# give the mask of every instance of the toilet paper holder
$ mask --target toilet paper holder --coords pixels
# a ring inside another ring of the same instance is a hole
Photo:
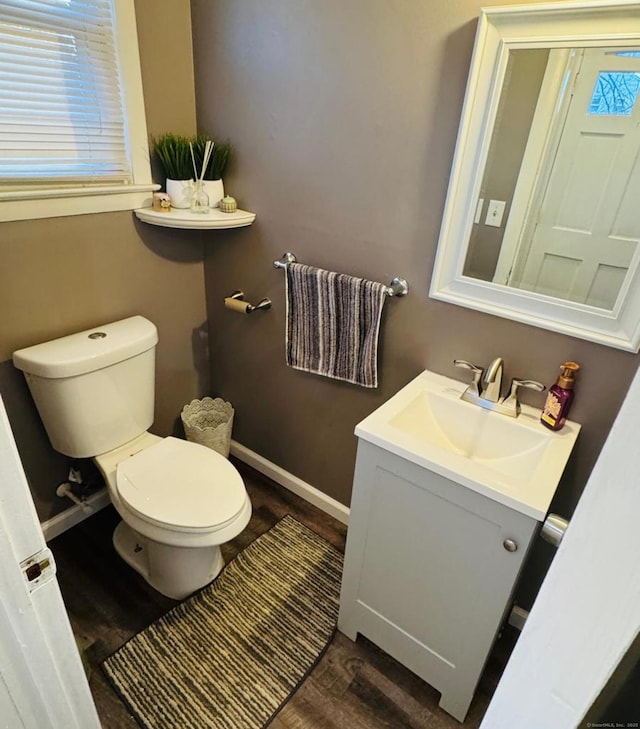
[[[259,310],[265,311],[270,309],[272,305],[270,298],[263,298],[255,306],[248,302],[244,301],[244,294],[242,290],[238,290],[224,299],[224,304],[225,308],[242,313],[250,314],[254,311]]]

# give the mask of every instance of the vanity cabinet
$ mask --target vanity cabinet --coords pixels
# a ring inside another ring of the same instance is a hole
[[[511,606],[512,594],[523,563],[540,523],[535,519],[364,440],[359,441],[348,532],[338,628],[353,641],[361,633],[441,692],[440,707],[463,722],[494,640]]]

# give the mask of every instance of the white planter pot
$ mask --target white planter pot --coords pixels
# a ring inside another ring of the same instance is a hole
[[[203,180],[204,189],[209,198],[209,203],[211,208],[218,208],[220,201],[224,196],[223,179],[219,179],[217,180]]]
[[[166,191],[170,198],[172,207],[181,209],[190,208],[193,194],[193,180],[175,180],[166,178]]]

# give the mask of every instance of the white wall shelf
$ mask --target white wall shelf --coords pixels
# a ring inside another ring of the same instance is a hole
[[[183,229],[226,229],[250,226],[254,221],[257,214],[239,209],[232,213],[224,213],[214,207],[208,214],[193,213],[189,210],[172,209],[168,212],[159,212],[149,207],[134,210],[135,215],[142,221],[149,224],[164,227]]]

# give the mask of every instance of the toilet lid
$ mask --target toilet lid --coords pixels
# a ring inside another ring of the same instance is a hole
[[[118,464],[116,478],[118,493],[125,505],[146,520],[156,521],[164,525],[189,530],[220,528],[239,514],[247,497],[243,481],[236,469],[225,457],[206,447],[171,437],[167,437]]]

